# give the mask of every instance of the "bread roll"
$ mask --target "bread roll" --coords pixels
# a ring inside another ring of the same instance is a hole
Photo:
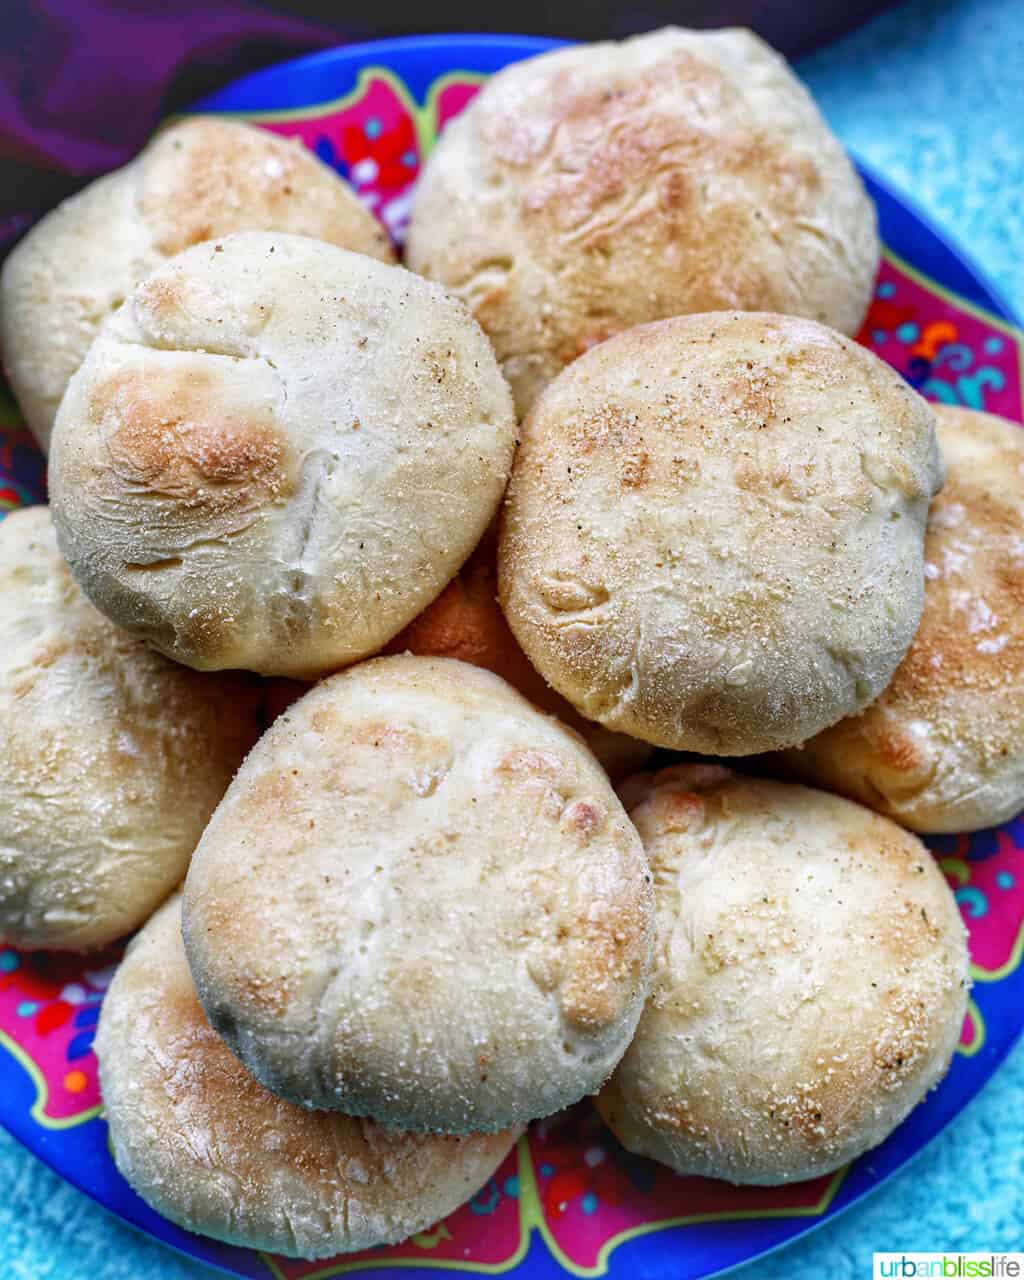
[[[496,535],[489,532],[456,578],[432,604],[389,643],[384,652],[453,658],[490,670],[507,681],[535,705],[580,733],[613,781],[622,779],[644,767],[652,753],[649,744],[607,730],[581,716],[568,702],[548,686],[516,643],[497,601]]]
[[[602,1114],[627,1150],[661,1161],[680,1173],[767,1186],[825,1175],[881,1142],[943,1076],[956,1046],[967,1005],[968,963],[965,931],[952,894],[926,847],[888,820],[846,800],[800,787],[737,776],[718,766],[682,766],[632,781],[623,797],[643,839],[655,880],[659,945],[651,994],[630,1049],[597,1101]]]
[[[113,620],[179,661],[202,670],[242,667],[266,674],[311,679],[376,651],[439,594],[473,548],[496,511],[509,471],[516,427],[509,393],[484,335],[462,305],[435,286],[401,269],[305,237],[251,232],[189,248],[146,279],[102,331],[68,389],[57,421],[51,465],[51,492],[60,545],[85,593]]]
[[[410,267],[447,285],[467,301],[494,344],[522,415],[558,371],[590,347],[633,325],[684,313],[731,309],[784,312],[818,320],[852,336],[864,319],[880,254],[874,209],[847,156],[787,63],[749,30],[701,32],[668,28],[624,41],[565,48],[514,64],[495,75],[440,138],[418,183],[406,248]]]
[[[812,738],[803,748],[786,753],[785,766],[810,781],[848,795],[920,832],[969,832],[1006,822],[1024,808],[1024,502],[1024,432],[1019,425],[985,413],[943,406],[936,408],[939,439],[948,472],[945,487],[932,505],[926,534],[924,612],[915,639],[889,685],[867,709]]]
[[[669,320],[631,330],[597,347],[562,373],[527,416],[509,490],[498,556],[501,603],[518,642],[547,681],[582,713],[609,728],[668,748],[740,756],[802,741],[878,696],[907,650],[920,618],[923,590],[923,533],[929,501],[942,479],[930,408],[893,370],[847,338],[810,321],[765,314],[717,313]]]
[[[579,740],[489,672],[452,660],[399,656],[377,659],[322,682],[277,720],[250,755],[203,836],[186,883],[183,928],[191,969],[209,1019],[263,1085],[302,1104],[369,1116],[397,1128],[454,1132],[492,1131],[557,1111],[598,1088],[627,1047],[644,1001],[652,940],[652,893],[642,848],[603,772]]]
[[[0,655],[0,946],[80,950],[102,946],[136,929],[181,880],[203,828],[259,730],[259,697],[255,681],[240,675],[202,676],[171,662],[112,625],[83,598],[59,554],[48,507],[15,511],[0,522],[0,628],[5,639]]]
[[[131,164],[96,181],[43,217],[9,256],[0,275],[0,347],[6,374],[27,422],[46,453],[59,400],[106,317],[128,297],[140,281],[167,258],[192,244],[240,230],[279,230],[307,235],[387,261],[394,260],[388,235],[347,184],[298,143],[232,120],[199,116],[181,121],[158,134]]]
[[[304,1109],[273,1096],[247,1073],[207,1022],[190,976],[180,934],[180,898],[168,902],[131,944],[103,1002],[96,1042],[103,1099],[115,1160],[122,1175],[152,1208],[181,1226],[232,1244],[298,1257],[316,1258],[397,1242],[432,1225],[474,1194],[491,1176],[514,1145],[517,1131],[463,1137],[418,1135],[387,1131],[367,1120]]]

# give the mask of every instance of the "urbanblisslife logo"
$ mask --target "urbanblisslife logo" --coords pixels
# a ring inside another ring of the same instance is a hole
[[[901,1253],[873,1253],[873,1280],[1024,1280],[1024,1253]]]

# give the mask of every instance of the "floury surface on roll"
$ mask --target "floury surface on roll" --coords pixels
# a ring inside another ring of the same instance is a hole
[[[376,651],[436,597],[470,553],[495,513],[509,473],[516,428],[511,398],[486,338],[461,303],[410,272],[305,237],[252,232],[189,248],[146,279],[104,327],[62,401],[51,460],[51,495],[61,548],[86,593],[111,619],[182,663],[204,670],[240,667],[267,674],[313,679]]]
[[[206,822],[259,731],[258,682],[242,674],[201,675],[170,661],[114,626],[81,595],[57,549],[49,508],[35,507],[8,514],[0,524],[0,618],[5,642],[0,655],[0,943],[25,948],[80,950],[102,946],[136,929],[180,882]]]
[[[652,890],[642,847],[607,779],[581,741],[491,673],[457,661],[398,656],[373,660],[322,682],[275,721],[244,764],[203,836],[186,882],[183,928],[192,974],[210,1020],[260,1082],[290,1100],[372,1118],[397,1128],[454,1132],[491,1131],[555,1112],[599,1088],[630,1041],[645,997],[652,942]]]
[[[557,372],[590,347],[631,326],[679,314],[730,309],[783,312],[817,320],[853,336],[868,306],[880,254],[874,209],[849,160],[805,89],[782,58],[751,32],[737,29],[706,32],[669,28],[622,41],[564,48],[513,64],[490,78],[470,105],[448,126],[429,157],[418,184],[406,252],[412,268],[447,285],[465,299],[492,340],[522,415]]]
[[[1019,425],[985,413],[937,405],[938,436],[948,471],[944,488],[932,504],[926,533],[924,611],[915,639],[889,685],[865,711],[834,726],[785,756],[785,766],[812,783],[842,792],[920,832],[955,832],[977,830],[1009,821],[1024,807],[1024,514],[1024,433]]]
[[[602,1114],[627,1150],[661,1161],[680,1173],[769,1185],[821,1176],[880,1143],[946,1073],[967,1008],[968,962],[966,935],[954,898],[930,853],[916,837],[868,809],[823,792],[736,775],[716,765],[680,766],[630,780],[622,797],[642,837],[655,881],[658,939],[651,994],[630,1048],[597,1102]]]
[[[740,756],[798,743],[864,706],[881,692],[906,652],[920,619],[924,584],[923,537],[929,502],[942,480],[931,409],[894,371],[856,343],[812,321],[767,314],[723,312],[672,319],[630,330],[600,345],[566,369],[538,400],[525,420],[504,510],[499,557],[499,598],[516,639],[542,675],[583,714],[609,728],[671,749]]]
[[[233,1244],[297,1257],[318,1258],[397,1242],[434,1224],[471,1196],[488,1180],[514,1145],[518,1130],[462,1137],[410,1134],[386,1130],[368,1120],[309,1110],[284,1101],[265,1090],[246,1071],[207,1022],[190,976],[180,933],[180,898],[176,896],[155,916],[131,944],[103,1001],[96,1042],[104,1107],[117,1167],[129,1183],[154,1209],[182,1227]]]
[[[96,181],[44,217],[6,259],[0,279],[0,346],[5,372],[28,424],[46,453],[59,401],[106,317],[128,297],[139,282],[167,258],[196,243],[241,230],[275,230],[307,235],[390,262],[394,256],[386,231],[341,178],[298,143],[236,121],[199,115],[162,130],[130,165]]]

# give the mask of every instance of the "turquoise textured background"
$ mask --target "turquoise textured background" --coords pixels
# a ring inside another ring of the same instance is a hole
[[[912,0],[802,63],[799,68],[841,138],[893,185],[907,193],[984,269],[1021,317],[1024,308],[1024,1],[1014,0]],[[785,1280],[814,1275],[836,1280],[869,1277],[874,1250],[1024,1250],[1024,1044],[1020,1045],[987,1089],[923,1155],[870,1199],[809,1238],[742,1270],[744,1280]],[[211,1280],[217,1274],[137,1235],[60,1180],[0,1130],[0,1280]]]

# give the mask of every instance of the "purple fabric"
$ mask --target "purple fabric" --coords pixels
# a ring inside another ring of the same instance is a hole
[[[141,147],[162,115],[252,69],[344,41],[336,29],[277,13],[245,0],[6,0],[0,60],[0,251],[34,218],[89,179],[127,162]]]

